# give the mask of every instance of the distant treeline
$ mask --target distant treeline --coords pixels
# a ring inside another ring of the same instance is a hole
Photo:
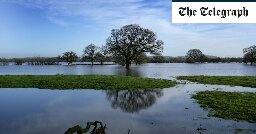
[[[66,62],[66,61],[59,57],[34,57],[32,58],[8,58],[10,59],[5,58],[1,58],[0,61],[0,65],[10,65],[10,63],[13,63],[15,65],[22,65],[26,63],[26,65],[61,65],[61,63]],[[134,64],[153,63],[187,63],[187,58],[185,57],[180,57],[160,56],[145,56],[143,57],[142,57],[138,60],[134,62]],[[227,63],[236,62],[241,63],[243,62],[243,58],[239,57],[240,58],[222,58],[219,57],[215,58],[207,58],[202,62],[213,63]],[[104,59],[104,62],[109,62],[118,63],[114,57],[109,56]],[[91,62],[90,58],[87,57],[77,58],[76,62]],[[97,57],[95,61],[95,62],[99,62],[101,65],[101,60],[97,60]]]
[[[89,64],[93,65],[96,63],[102,65],[107,63],[125,65],[124,60],[122,56],[114,56],[108,53],[108,49],[105,45],[100,48],[93,44],[91,44],[85,47],[84,54],[79,58],[76,53],[72,51],[66,52],[59,56],[55,57],[43,57],[21,58],[0,58],[0,65],[37,65],[61,65],[65,64],[70,65],[81,65],[81,64],[85,65]],[[213,56],[208,56],[204,54],[198,49],[192,49],[187,52],[185,56],[174,57],[168,56],[157,55],[153,56],[148,56],[143,53],[137,56],[131,63],[137,64],[152,63],[230,63],[234,62],[239,63],[249,63],[253,64],[256,60],[255,55],[256,57],[256,47],[252,46],[244,49],[244,57],[230,57],[224,58]]]
[[[188,61],[186,57],[175,57],[159,56],[151,56],[153,57],[148,57],[148,61],[146,62],[151,63],[188,63]],[[243,58],[239,57],[225,58],[218,57],[214,58],[211,57],[211,58],[206,57],[206,58],[198,62],[202,63],[206,62],[207,63],[230,63],[234,62],[241,63],[243,62]]]
[[[10,59],[2,58],[0,59],[1,65],[9,65],[10,63],[14,63],[16,65],[22,65],[23,63],[27,63],[29,65],[58,65],[60,64],[58,63],[63,61],[57,57],[34,57],[32,58],[8,58]]]
[[[32,57],[28,58],[0,58],[0,65],[24,65],[22,64],[31,65],[62,65],[60,64],[67,62],[61,57]],[[82,58],[78,58],[75,62],[90,62],[90,59],[86,57],[80,57]],[[104,62],[114,62],[113,58],[109,56],[105,58]],[[95,60],[96,62],[100,62],[102,60]]]

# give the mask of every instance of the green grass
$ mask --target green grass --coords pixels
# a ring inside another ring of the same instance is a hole
[[[256,129],[247,129],[237,128],[236,127],[235,132],[234,134],[244,133],[245,134],[252,133],[256,133]]]
[[[251,87],[255,88],[256,86],[256,76],[180,76],[176,78],[182,80],[184,80],[192,81],[193,82],[198,82],[204,84],[221,85],[241,86],[246,87]]]
[[[166,88],[174,86],[175,86],[176,83],[172,81],[159,79],[145,78],[125,76],[98,75],[1,75],[0,78],[0,88],[28,88],[51,89],[107,89],[105,90],[112,89],[120,90],[125,89],[126,90],[135,89],[145,89]]]
[[[210,109],[209,117],[210,116],[214,116],[226,119],[241,120],[247,120],[245,121],[256,123],[256,93],[252,93],[246,92],[248,93],[242,92],[244,93],[238,92],[233,92],[213,91],[201,91],[191,97],[195,99],[196,99],[200,106],[206,109]]]

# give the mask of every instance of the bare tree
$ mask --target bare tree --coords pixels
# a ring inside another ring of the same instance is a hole
[[[187,59],[185,60],[189,63],[199,62],[203,62],[206,57],[199,49],[192,49],[188,51],[186,57]]]
[[[75,52],[71,51],[69,52],[62,53],[64,54],[61,56],[61,60],[62,59],[67,62],[68,62],[68,65],[70,65],[78,59],[78,57]]]
[[[100,64],[103,65],[103,63],[107,58],[108,54],[108,50],[106,46],[102,46],[96,54],[96,58],[99,62],[100,60]]]
[[[89,44],[91,45],[86,46],[84,50],[84,56],[88,57],[90,60],[92,64],[93,65],[94,65],[94,61],[99,48],[95,45],[93,44]]]
[[[109,51],[111,54],[117,58],[122,59],[126,67],[126,69],[130,69],[130,66],[133,61],[136,60],[137,57],[143,53],[145,53],[158,54],[162,52],[163,48],[164,42],[160,40],[157,40],[156,34],[150,30],[149,29],[145,29],[136,24],[133,24],[124,26],[120,29],[113,29],[111,33],[111,36],[107,39],[106,43]]]

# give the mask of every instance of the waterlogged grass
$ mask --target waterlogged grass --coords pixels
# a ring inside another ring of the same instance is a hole
[[[120,76],[100,75],[4,75],[0,76],[0,88],[28,88],[51,89],[114,89],[118,90],[127,89],[145,89],[166,88],[174,86],[175,86],[176,83],[172,81],[159,79],[145,78],[125,76]]]
[[[251,87],[256,88],[256,76],[180,76],[176,78],[182,80],[186,80],[194,82],[198,82],[204,84],[221,85],[241,86],[246,87]]]
[[[237,134],[244,133],[242,134],[256,133],[256,129],[247,129],[237,128],[236,130],[235,128],[235,133],[233,134]]]
[[[213,91],[201,91],[191,97],[197,100],[197,101],[201,106],[202,107],[206,109],[210,109],[209,117],[210,116],[214,116],[226,119],[241,120],[247,120],[245,121],[256,123],[256,93],[242,92],[244,93],[238,92],[233,92]]]

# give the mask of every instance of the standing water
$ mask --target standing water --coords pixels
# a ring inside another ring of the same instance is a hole
[[[92,121],[100,121],[107,126],[107,133],[112,134],[143,134],[174,133],[209,133],[211,134],[244,133],[238,130],[246,129],[246,133],[255,133],[256,125],[245,121],[236,121],[207,116],[208,112],[200,107],[190,96],[198,91],[210,90],[241,91],[256,92],[256,88],[235,87],[216,85],[191,84],[180,84],[175,87],[162,89],[148,90],[124,90],[120,91],[114,90],[58,90],[36,89],[12,89],[4,88],[0,90],[0,133],[7,134],[44,134],[49,133],[62,134],[69,128],[78,125],[85,127],[87,122]],[[108,66],[14,66],[0,66],[0,74],[30,74],[34,75],[65,74],[89,74],[128,75],[169,79],[173,79],[173,76],[186,75],[222,75],[226,76],[231,75],[242,75],[256,75],[256,67],[240,64],[151,64],[146,64],[141,66],[134,66],[131,71],[127,72],[122,67],[114,65]]]

